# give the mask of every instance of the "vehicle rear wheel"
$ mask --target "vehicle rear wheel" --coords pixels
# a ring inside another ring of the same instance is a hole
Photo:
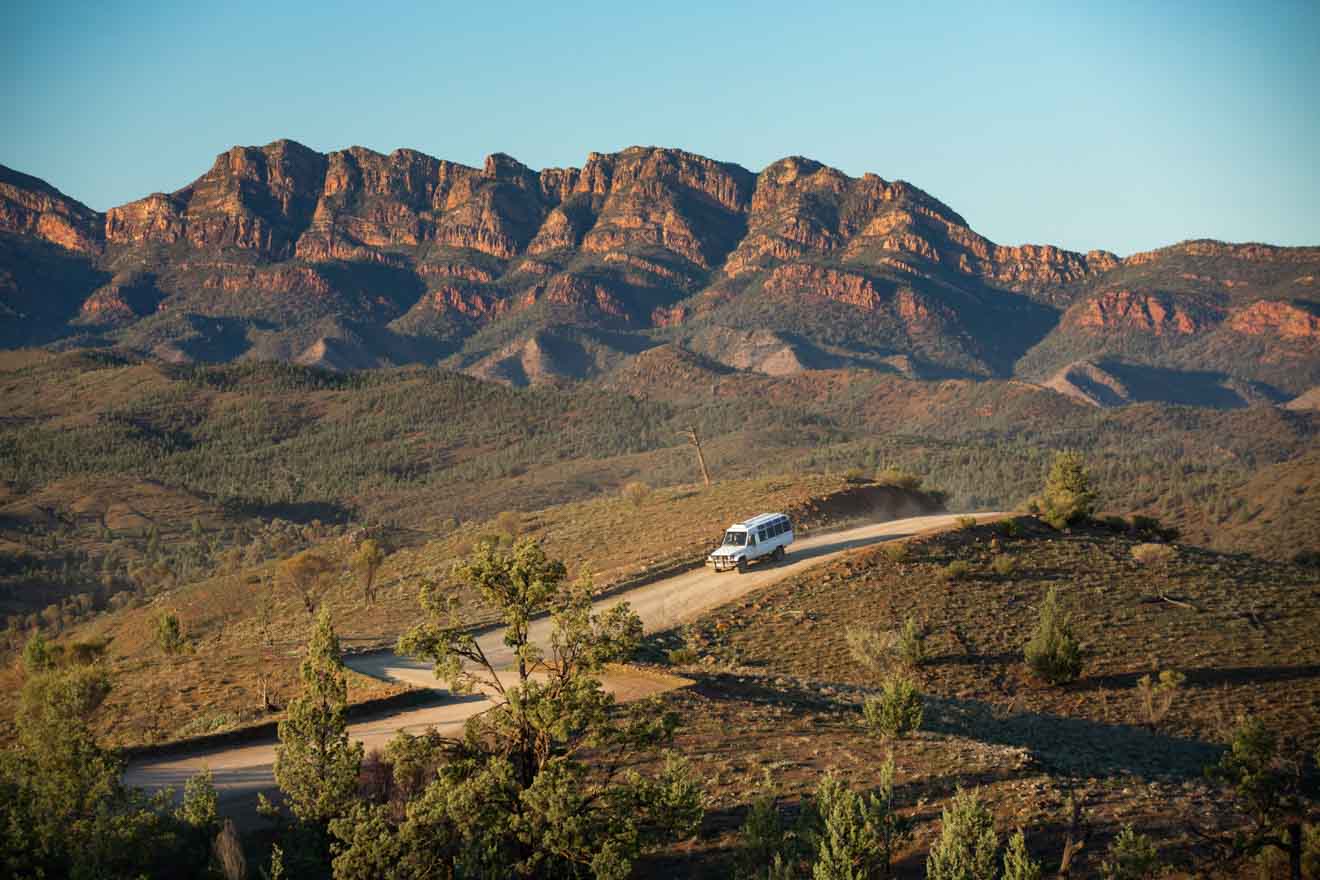
[[[737,570],[739,574],[744,574],[747,570],[747,560],[744,558],[742,558],[737,561]]]
[[[777,562],[783,560],[785,555],[785,550],[782,545],[775,548],[773,555],[773,559]]]

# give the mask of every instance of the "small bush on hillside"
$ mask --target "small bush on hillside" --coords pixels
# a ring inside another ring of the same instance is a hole
[[[959,789],[950,804],[943,810],[940,835],[930,849],[926,864],[927,880],[992,880],[996,874],[999,844],[991,814],[974,793]]]
[[[156,643],[165,654],[171,655],[180,653],[186,645],[181,625],[178,616],[173,612],[162,612],[156,616],[154,622]]]
[[[1084,456],[1077,452],[1057,452],[1053,460],[1043,493],[1036,503],[1043,518],[1054,528],[1061,529],[1084,520],[1094,513],[1097,495],[1091,484],[1090,476],[1085,466]]]
[[[698,659],[698,652],[689,647],[669,649],[666,653],[666,657],[670,665],[679,666],[683,666],[695,664]]]
[[[884,675],[891,665],[897,637],[893,632],[883,632],[872,627],[850,626],[845,629],[845,639],[851,656],[859,665],[877,679]]]
[[[1020,522],[1014,518],[997,521],[994,526],[1002,537],[1015,538],[1020,536],[1022,531]]]
[[[977,519],[973,516],[958,516],[955,521],[959,530],[968,530],[975,527],[977,524]]]
[[[924,701],[914,682],[904,676],[892,675],[884,681],[880,694],[866,699],[863,704],[863,719],[868,732],[886,738],[903,738],[920,728],[924,713]]]
[[[639,481],[631,481],[623,486],[621,493],[624,499],[635,507],[640,507],[648,498],[651,494],[651,488],[645,482]]]
[[[890,542],[882,545],[882,552],[891,562],[900,563],[907,561],[910,557],[911,553],[909,544],[905,542]]]
[[[1156,847],[1149,836],[1135,832],[1131,825],[1125,825],[1118,835],[1110,843],[1101,866],[1102,874],[1107,880],[1149,880],[1158,876],[1163,870]]]
[[[991,564],[993,571],[1000,576],[1006,577],[1012,574],[1016,569],[1016,560],[1010,555],[1001,553],[994,557]]]
[[[1160,672],[1157,679],[1149,675],[1142,676],[1136,685],[1139,709],[1144,723],[1153,728],[1166,717],[1172,705],[1178,689],[1185,681],[1185,676],[1173,670],[1165,670]]]
[[[927,656],[926,645],[926,640],[928,633],[927,627],[917,621],[916,616],[909,615],[898,632],[895,647],[899,659],[907,666],[911,668],[917,668],[925,662]]]
[[[1132,546],[1131,553],[1133,559],[1141,565],[1149,567],[1164,567],[1171,563],[1177,556],[1177,549],[1169,544],[1143,543]]]
[[[886,486],[911,490],[916,490],[921,487],[923,480],[921,476],[892,467],[887,467],[878,470],[875,477],[875,482],[882,486]]]
[[[59,654],[57,647],[52,645],[45,637],[41,630],[36,630],[24,646],[23,655],[23,663],[25,671],[31,676],[55,668]]]
[[[943,570],[943,575],[946,581],[958,581],[967,579],[971,575],[972,569],[970,563],[964,560],[952,560]]]
[[[1082,664],[1080,647],[1072,634],[1069,619],[1058,606],[1057,591],[1051,586],[1040,609],[1036,630],[1024,650],[1024,657],[1027,664],[1039,677],[1053,684],[1060,684],[1075,680],[1080,675]]]

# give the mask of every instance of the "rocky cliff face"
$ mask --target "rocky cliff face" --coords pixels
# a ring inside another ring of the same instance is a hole
[[[1165,347],[1213,337],[1214,355],[1283,345],[1292,368],[1313,377],[1320,250],[1195,241],[1122,259],[1104,251],[1076,253],[1048,245],[999,246],[975,232],[956,211],[913,185],[868,174],[858,179],[804,157],[786,157],[758,173],[675,149],[640,147],[589,156],[582,167],[534,171],[507,155],[493,154],[477,169],[404,149],[385,155],[358,147],[322,154],[289,140],[260,147],[232,147],[197,181],[174,193],[157,193],[100,215],[35,179],[0,168],[0,295],[8,345],[76,332],[142,350],[204,351],[212,358],[285,353],[328,366],[437,359],[490,376],[565,377],[581,359],[551,352],[556,326],[571,325],[623,353],[646,348],[657,331],[705,348],[718,361],[721,344],[699,341],[741,339],[727,363],[743,368],[789,371],[836,363],[902,364],[918,374],[1008,375],[1020,370],[1043,376],[1133,338],[1154,338]],[[34,305],[56,262],[66,291],[85,285],[74,303],[42,311]],[[351,329],[353,342],[314,336],[326,321]],[[179,335],[217,334],[205,344],[181,344]],[[36,243],[56,249],[24,263]]]

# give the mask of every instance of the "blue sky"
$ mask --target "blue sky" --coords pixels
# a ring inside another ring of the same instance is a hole
[[[1300,3],[1020,4],[941,3],[787,4],[496,4],[279,2],[89,4],[9,0],[0,55],[0,163],[40,177],[98,209],[187,184],[231,144],[262,144],[286,136],[323,151],[357,144],[383,151],[405,146],[471,165],[500,150],[535,168],[582,164],[587,153],[641,144],[676,146],[758,170],[784,155],[803,154],[853,173],[906,179],[946,201],[979,231],[1000,243],[1047,242],[1082,250],[1100,246],[1124,254],[1194,237],[1320,245],[1320,3]]]

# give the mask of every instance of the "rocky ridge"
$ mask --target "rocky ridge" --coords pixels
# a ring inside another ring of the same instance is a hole
[[[38,180],[0,167],[0,301],[8,345],[66,337],[157,353],[175,360],[274,356],[335,368],[359,368],[413,360],[440,362],[509,382],[568,381],[597,373],[612,357],[561,353],[553,327],[576,327],[619,355],[674,340],[734,367],[778,374],[847,365],[883,368],[899,359],[909,374],[1049,377],[1086,358],[1120,357],[1160,368],[1209,370],[1275,386],[1292,396],[1320,381],[1320,249],[1194,241],[1121,259],[1108,251],[1076,253],[1048,245],[999,246],[978,234],[951,208],[913,185],[868,174],[855,178],[802,156],[779,160],[758,173],[675,149],[634,147],[612,154],[591,153],[582,167],[534,170],[498,152],[476,169],[403,149],[386,155],[358,147],[322,154],[290,140],[261,147],[233,147],[195,182],[171,194],[156,193],[100,215]],[[42,303],[41,290],[58,274],[68,299]]]

